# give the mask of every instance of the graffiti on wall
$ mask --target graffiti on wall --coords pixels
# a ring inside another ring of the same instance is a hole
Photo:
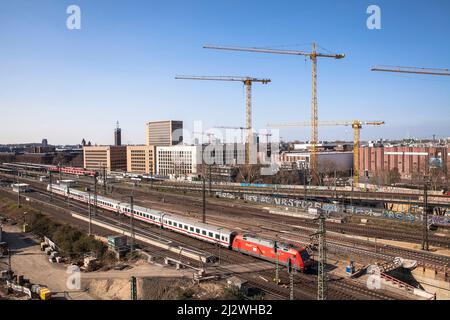
[[[395,212],[387,209],[383,209],[364,207],[327,203],[298,199],[265,195],[251,194],[238,194],[227,192],[216,191],[216,196],[221,198],[234,199],[242,199],[249,202],[271,205],[295,208],[307,210],[309,208],[319,208],[329,213],[350,213],[369,216],[399,220],[405,222],[419,222],[423,221],[423,216],[420,214],[412,214],[408,212]],[[441,216],[431,215],[427,217],[430,224],[450,225],[450,217],[446,216]]]

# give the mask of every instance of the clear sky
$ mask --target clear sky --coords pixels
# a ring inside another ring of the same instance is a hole
[[[384,127],[362,129],[362,139],[450,136],[450,77],[407,75],[371,72],[370,67],[376,65],[410,66],[444,68],[450,68],[450,1],[446,0],[371,0],[322,1],[244,0],[115,0],[0,0],[0,143],[39,142],[43,137],[53,144],[76,144],[84,138],[98,144],[112,144],[115,121],[120,120],[124,143],[145,143],[145,121],[167,119],[183,120],[186,128],[191,128],[196,120],[203,121],[205,128],[212,126],[244,126],[245,121],[243,84],[239,83],[173,80],[175,75],[227,75],[265,77],[272,79],[269,85],[254,84],[253,97],[254,127],[263,129],[268,122],[302,121],[310,119],[311,81],[311,63],[303,57],[220,51],[202,49],[203,44],[212,44],[309,50],[313,41],[329,51],[347,54],[344,60],[320,59],[318,65],[318,94],[319,120],[359,119],[387,121]],[[66,25],[66,7],[76,3],[81,9],[81,30],[67,30]],[[319,129],[319,139],[352,139],[352,130],[346,127]],[[381,9],[381,30],[370,30],[366,27],[367,7],[376,3]],[[281,131],[282,138],[309,140],[309,129]]]

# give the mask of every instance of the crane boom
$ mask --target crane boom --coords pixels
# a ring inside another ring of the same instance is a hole
[[[257,53],[279,54],[290,55],[295,55],[310,56],[314,55],[318,57],[326,57],[330,58],[341,59],[346,56],[343,54],[337,54],[315,53],[302,51],[292,50],[279,50],[271,49],[257,48],[253,47],[249,48],[229,46],[204,45],[203,48],[208,49],[224,50],[233,51],[258,52]]]
[[[318,119],[317,86],[317,57],[340,59],[345,58],[345,54],[335,54],[321,53],[316,51],[316,44],[313,42],[313,47],[311,52],[292,50],[282,50],[259,48],[249,48],[230,46],[204,45],[203,48],[220,50],[241,51],[260,53],[291,55],[304,56],[309,57],[312,63],[312,88],[311,111],[311,142],[312,146],[311,155],[311,168],[312,177],[314,182],[318,182],[316,147],[318,139],[318,127],[317,123]]]
[[[235,81],[244,82],[248,81],[255,82],[260,82],[266,84],[271,82],[271,80],[269,79],[261,79],[249,77],[245,77],[225,76],[176,76],[175,79],[180,80],[180,79],[189,80],[205,80],[226,81]]]
[[[388,66],[376,66],[371,68],[371,71],[393,72],[397,73],[401,73],[420,74],[431,75],[450,76],[450,70],[448,69],[426,68],[410,67]]]
[[[246,90],[246,119],[247,139],[245,157],[245,164],[248,165],[250,164],[250,151],[253,150],[252,145],[253,145],[252,128],[252,82],[259,82],[263,84],[267,84],[272,81],[269,79],[262,79],[250,77],[223,76],[176,76],[175,79],[182,80],[202,80],[225,81],[239,81],[244,83]]]

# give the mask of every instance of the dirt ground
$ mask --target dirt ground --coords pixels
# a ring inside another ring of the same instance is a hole
[[[171,299],[208,299],[233,298],[223,284],[209,283],[203,283],[195,286],[192,281],[192,272],[188,270],[178,270],[169,267],[149,264],[141,260],[132,264],[130,268],[119,271],[115,270],[81,273],[81,290],[69,290],[66,283],[70,274],[67,273],[67,266],[63,264],[50,263],[45,254],[40,250],[39,241],[30,233],[22,233],[18,225],[3,225],[3,240],[8,243],[13,253],[11,257],[12,268],[16,274],[25,276],[30,282],[47,286],[54,294],[55,299],[64,299],[87,300],[97,299],[106,300],[127,300],[131,297],[130,280],[131,276],[135,276],[138,280],[138,299],[148,300]],[[8,266],[8,258],[3,256],[0,260],[0,270],[6,270]],[[10,299],[25,299],[20,297],[9,296]],[[4,298],[4,294],[0,293],[0,298]]]

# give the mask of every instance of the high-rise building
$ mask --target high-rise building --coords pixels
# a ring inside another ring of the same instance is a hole
[[[117,120],[116,128],[114,132],[114,145],[117,146],[121,146],[121,128],[119,127],[119,123]]]
[[[127,146],[127,172],[135,173],[140,174],[147,174],[154,175],[156,172],[156,146]]]
[[[148,146],[154,145],[155,146],[168,146],[177,145],[183,142],[183,137],[182,133],[183,127],[183,121],[165,120],[167,121],[151,121],[146,124],[146,141]]]
[[[109,171],[127,171],[127,150],[126,146],[84,146],[83,148],[84,168],[92,170],[96,170],[100,171],[104,168]]]

